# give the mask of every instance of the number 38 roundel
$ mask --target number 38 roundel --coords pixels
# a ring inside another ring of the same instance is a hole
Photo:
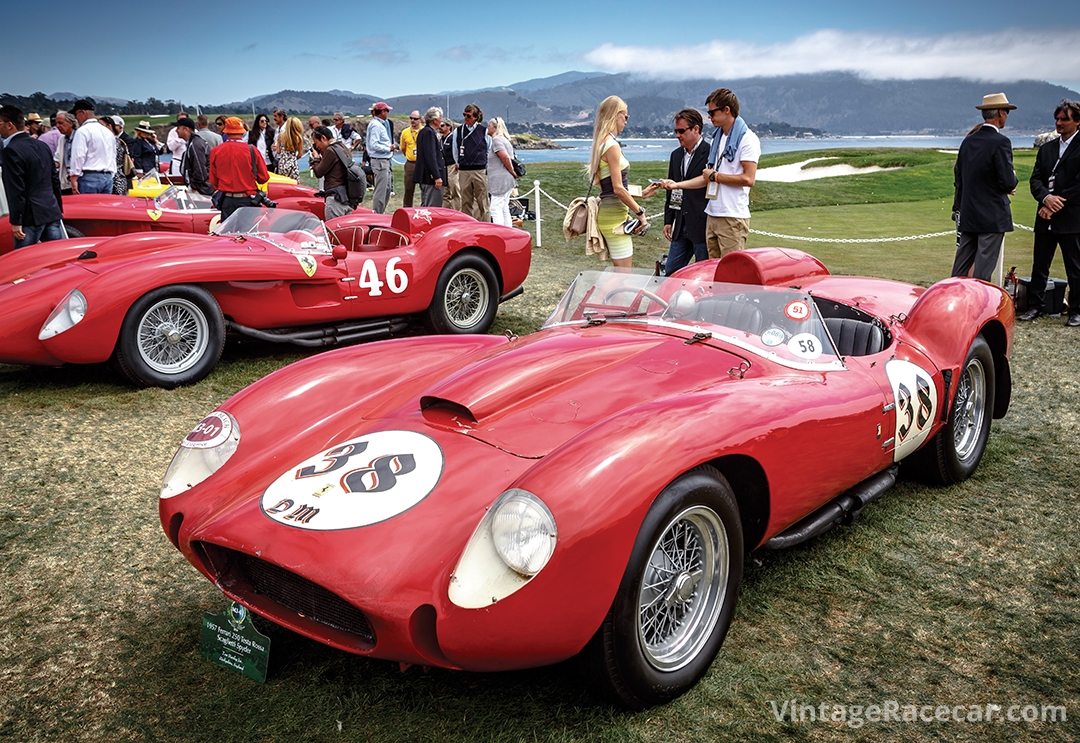
[[[267,488],[261,499],[262,510],[270,518],[284,525],[311,530],[335,530],[366,526],[394,517],[419,503],[433,490],[441,477],[444,461],[441,449],[433,440],[419,433],[407,431],[382,431],[342,442],[299,463],[282,474]]]
[[[886,363],[886,370],[891,386],[895,404],[896,422],[894,445],[894,461],[898,461],[913,452],[927,439],[938,409],[937,391],[932,378],[924,369],[908,361],[893,359]]]

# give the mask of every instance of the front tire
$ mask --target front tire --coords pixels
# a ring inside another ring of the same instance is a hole
[[[427,313],[428,323],[435,332],[446,334],[481,334],[487,332],[495,318],[499,295],[498,280],[490,264],[481,257],[471,254],[457,254],[450,259],[440,274],[433,299]]]
[[[995,401],[995,367],[992,353],[983,337],[979,335],[970,347],[958,376],[948,422],[929,443],[912,456],[912,464],[917,475],[935,484],[950,485],[966,480],[977,467],[985,451],[989,436]]]
[[[199,381],[209,373],[220,359],[225,337],[224,321],[218,304],[210,293],[198,286],[176,285],[159,288],[147,293],[131,306],[122,325],[116,351],[116,362],[122,373],[134,384],[144,387],[154,386],[170,388]]]
[[[721,647],[733,614],[743,570],[743,538],[736,502],[729,484],[715,468],[701,467],[681,476],[661,492],[645,517],[612,607],[596,635],[582,653],[581,661],[588,682],[599,694],[623,706],[638,709],[670,701],[687,691],[705,674]]]

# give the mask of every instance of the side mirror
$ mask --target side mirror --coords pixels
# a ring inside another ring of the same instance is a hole
[[[348,251],[346,247],[342,245],[335,245],[332,249],[332,256],[334,260],[338,261],[342,261],[347,257]]]

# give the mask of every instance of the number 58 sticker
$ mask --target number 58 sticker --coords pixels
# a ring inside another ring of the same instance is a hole
[[[405,271],[397,266],[402,258],[395,256],[387,261],[385,269],[385,282],[379,278],[378,267],[374,260],[370,259],[365,260],[360,270],[357,285],[367,289],[370,296],[381,296],[383,285],[392,293],[397,294],[404,292],[408,285],[408,277]]]

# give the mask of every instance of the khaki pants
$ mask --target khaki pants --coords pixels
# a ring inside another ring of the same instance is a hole
[[[414,197],[416,184],[414,180],[415,161],[406,160],[404,167],[404,183],[403,206],[408,207],[414,206]]]
[[[745,249],[749,230],[749,219],[729,217],[718,217],[707,215],[706,232],[706,242],[710,258],[720,258],[730,252]]]
[[[458,171],[456,165],[451,164],[447,166],[448,174],[447,181],[444,188],[443,200],[446,207],[456,209],[460,209],[460,204],[458,182]]]
[[[489,221],[489,208],[486,171],[482,169],[476,170],[459,170],[458,174],[459,186],[460,211],[470,215],[479,221],[485,222]]]

